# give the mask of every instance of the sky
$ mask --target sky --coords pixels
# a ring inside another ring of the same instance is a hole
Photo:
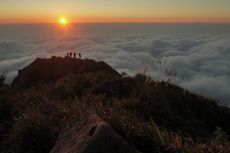
[[[94,22],[136,22],[165,23],[173,23],[177,22],[182,23],[198,22],[225,23],[230,23],[230,0],[38,0],[0,0],[0,23],[47,23],[55,22],[58,17],[65,16],[71,22]]]

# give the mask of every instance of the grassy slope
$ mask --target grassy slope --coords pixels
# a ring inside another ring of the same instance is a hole
[[[76,121],[87,111],[96,111],[103,118],[123,137],[131,144],[144,153],[160,152],[164,153],[173,151],[180,152],[196,153],[207,152],[230,152],[229,144],[225,138],[226,134],[223,131],[229,134],[230,126],[228,120],[230,116],[230,112],[228,108],[220,107],[213,101],[191,93],[181,88],[165,82],[157,82],[146,76],[139,74],[134,77],[122,77],[104,64],[100,65],[94,62],[80,71],[75,68],[71,68],[65,64],[69,61],[57,58],[44,61],[44,60],[39,61],[39,65],[44,64],[47,72],[49,71],[52,77],[46,75],[44,78],[33,76],[35,67],[37,67],[36,72],[42,73],[43,69],[36,64],[26,68],[30,71],[24,72],[25,76],[21,77],[19,83],[14,80],[14,87],[1,88],[0,101],[0,152],[35,153],[46,153],[51,149],[59,133],[68,123]],[[63,73],[60,69],[66,66],[66,72],[61,75],[54,81],[56,71]],[[26,81],[23,77],[26,77],[31,86],[22,86]],[[222,128],[213,136],[212,134],[218,126]],[[28,79],[27,72],[32,77],[32,81]],[[42,81],[34,84],[34,79]],[[52,73],[48,70],[52,66]],[[81,68],[88,64],[83,63]],[[60,64],[58,67],[57,60]],[[53,63],[54,67],[49,63]]]

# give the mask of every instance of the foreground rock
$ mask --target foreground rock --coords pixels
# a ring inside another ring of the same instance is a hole
[[[64,130],[63,131],[59,136],[59,137],[54,147],[51,151],[50,153],[140,153],[136,149],[129,144],[116,133],[110,126],[110,125],[105,122],[99,117],[95,114],[91,115],[89,115],[85,117],[78,122],[74,125],[71,125]]]

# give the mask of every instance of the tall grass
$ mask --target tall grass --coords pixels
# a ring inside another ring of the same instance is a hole
[[[74,92],[70,91],[71,95],[67,98],[61,98],[60,95],[52,94],[58,90],[59,90],[51,85],[44,86],[42,89],[32,89],[20,91],[12,91],[14,96],[15,97],[8,97],[9,100],[6,105],[0,107],[11,106],[14,110],[14,114],[10,113],[12,121],[11,125],[9,128],[8,135],[4,137],[6,139],[4,144],[6,148],[0,152],[23,153],[48,153],[51,149],[59,133],[66,125],[79,120],[87,112],[95,112],[112,126],[117,133],[143,153],[169,153],[173,152],[182,153],[230,153],[230,145],[226,138],[224,142],[216,141],[215,137],[212,139],[198,140],[187,137],[180,133],[158,126],[155,121],[154,116],[149,116],[147,120],[144,115],[145,108],[148,108],[148,103],[143,103],[143,94],[147,92],[151,95],[152,89],[149,93],[149,85],[157,85],[163,83],[154,81],[149,78],[142,75],[138,75],[134,78],[140,82],[141,82],[138,89],[134,91],[131,96],[122,98],[111,97],[101,94],[95,95],[92,89],[85,90],[80,96]],[[60,88],[60,93],[64,91]],[[69,91],[65,91],[68,95]],[[12,106],[7,104],[14,104]]]

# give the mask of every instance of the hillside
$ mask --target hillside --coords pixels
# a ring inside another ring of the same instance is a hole
[[[4,152],[26,152],[30,153],[41,152],[45,153],[50,151],[60,132],[64,127],[72,122],[77,121],[88,111],[95,111],[104,120],[109,123],[114,130],[130,144],[142,153],[159,152],[171,152],[166,150],[172,146],[174,152],[205,152],[207,148],[199,148],[199,144],[203,143],[205,145],[213,151],[218,150],[218,147],[222,146],[223,151],[229,151],[229,146],[227,136],[230,136],[230,109],[226,107],[218,106],[215,101],[192,93],[168,82],[161,82],[152,80],[151,78],[142,74],[138,74],[133,77],[121,75],[104,62],[98,62],[88,59],[84,60],[71,58],[53,57],[49,59],[37,59],[29,65],[18,72],[18,76],[14,80],[11,86],[7,87],[1,87],[0,102],[0,149]],[[215,134],[217,130],[222,131],[221,140]]]

